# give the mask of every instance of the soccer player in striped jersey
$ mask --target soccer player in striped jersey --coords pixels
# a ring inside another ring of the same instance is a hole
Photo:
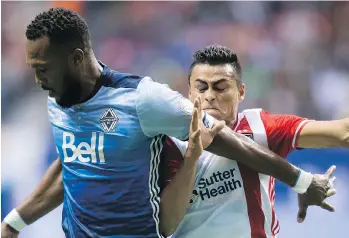
[[[162,193],[161,205],[162,229],[165,234],[169,235],[176,229],[172,238],[207,238],[211,237],[220,238],[269,238],[276,237],[279,231],[279,224],[274,209],[275,193],[274,189],[275,179],[267,175],[258,172],[236,161],[229,159],[204,151],[201,157],[197,160],[197,156],[189,156],[185,154],[187,143],[173,138],[166,141],[168,151],[166,160],[168,165],[166,179],[169,183]],[[293,150],[299,148],[349,147],[349,118],[335,121],[315,121],[293,115],[282,115],[272,114],[260,109],[249,109],[238,113],[238,105],[245,97],[245,88],[241,78],[241,68],[237,56],[229,48],[217,45],[212,45],[195,52],[189,75],[190,99],[200,105],[204,113],[208,113],[220,120],[224,120],[231,129],[253,140],[262,146],[271,150],[284,158]],[[307,207],[313,204],[308,202],[303,195],[299,195],[299,206],[298,221],[302,222],[306,214]],[[331,167],[325,175],[313,175],[329,177],[334,182],[333,172],[335,167]],[[334,211],[333,207],[324,201],[320,206],[330,211]],[[194,171],[195,176],[189,173],[176,173],[180,170],[187,171]],[[332,196],[336,190],[331,190],[326,196]]]
[[[55,8],[41,13],[28,25],[26,33],[27,41],[26,51],[28,64],[34,69],[36,82],[45,90],[49,91],[48,104],[48,113],[59,158],[47,172],[42,182],[30,197],[7,216],[2,225],[2,237],[15,237],[24,226],[33,222],[63,202],[62,227],[67,237],[161,237],[159,211],[160,206],[159,167],[165,136],[172,136],[185,141],[188,137],[193,105],[190,101],[168,87],[155,82],[148,77],[141,77],[112,70],[95,58],[87,25],[83,18],[73,11],[61,8]],[[204,149],[211,143],[207,150],[232,159],[238,157],[240,162],[259,172],[273,176],[291,186],[298,186],[297,177],[305,173],[284,160],[279,156],[225,127],[214,137],[217,125],[223,126],[205,112],[200,119],[201,141]],[[309,182],[313,184],[308,190],[308,198],[317,202],[322,201],[330,187],[328,178],[311,178]]]

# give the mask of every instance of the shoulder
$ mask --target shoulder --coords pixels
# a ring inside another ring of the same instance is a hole
[[[144,77],[136,75],[129,73],[124,73],[120,72],[107,68],[106,67],[103,71],[101,79],[102,79],[102,85],[105,87],[109,87],[117,89],[120,88],[127,88],[136,89],[139,85],[143,78]]]
[[[254,108],[250,109],[246,109],[239,113],[239,116],[256,116],[260,117],[262,115],[260,114],[269,113],[264,110],[265,109],[259,108]]]
[[[278,114],[271,113],[261,108],[254,108],[252,109],[248,109],[244,110],[239,114],[239,118],[245,118],[249,123],[249,124],[258,122],[259,121],[263,122],[264,126],[271,126],[269,125],[276,126],[273,124],[279,124],[285,121],[286,120],[287,121],[293,119],[298,119],[299,117],[294,115]]]

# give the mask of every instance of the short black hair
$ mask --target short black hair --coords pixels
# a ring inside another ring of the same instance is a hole
[[[193,57],[193,61],[190,67],[189,72],[189,81],[190,83],[190,78],[193,68],[198,64],[218,65],[225,64],[231,64],[232,66],[236,71],[239,77],[238,82],[238,84],[241,84],[241,66],[238,59],[237,55],[229,48],[225,46],[219,45],[215,44],[217,45],[210,45],[200,49],[194,53]]]
[[[42,37],[47,36],[51,42],[70,47],[77,48],[85,49],[89,50],[91,47],[91,39],[87,24],[85,20],[77,13],[71,10],[63,8],[52,8],[47,11],[41,13],[37,15],[31,23],[27,26],[26,33],[26,38],[29,40],[36,40]]]

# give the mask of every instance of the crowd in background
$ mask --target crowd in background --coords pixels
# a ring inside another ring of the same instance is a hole
[[[210,44],[220,44],[232,48],[237,54],[243,68],[242,76],[247,89],[246,98],[239,109],[260,107],[274,113],[288,113],[321,120],[337,119],[349,116],[349,2],[150,2],[2,2],[1,30],[2,36],[1,80],[2,158],[2,216],[32,191],[48,166],[56,156],[46,112],[46,95],[35,84],[33,70],[25,63],[25,29],[36,14],[51,7],[62,5],[76,10],[84,17],[89,25],[95,53],[98,59],[112,68],[122,72],[128,72],[139,75],[150,76],[155,80],[169,85],[183,94],[187,96],[188,71],[194,51]],[[281,222],[281,237],[345,237],[345,224],[349,224],[349,204],[348,199],[349,189],[345,185],[334,201],[341,206],[335,215],[324,213],[318,209],[310,210],[309,220],[318,219],[315,215],[324,214],[319,222],[309,221],[302,225],[296,224],[296,197],[280,187],[278,192],[285,195],[280,198],[277,209]],[[349,153],[343,150],[307,150],[293,154],[290,159],[314,170],[322,170],[333,162],[340,163],[338,187],[345,183],[349,169]],[[58,210],[49,216],[26,230],[26,237],[45,237],[45,231],[53,238],[63,237],[60,227],[60,215]],[[334,224],[336,235],[327,236],[321,228],[321,224]],[[287,233],[303,233],[296,236]],[[51,235],[52,230],[56,231],[55,236]]]

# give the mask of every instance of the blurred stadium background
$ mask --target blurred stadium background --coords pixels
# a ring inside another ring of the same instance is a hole
[[[156,80],[167,84],[187,96],[187,71],[191,61],[191,54],[199,48],[214,43],[226,45],[237,51],[243,67],[243,77],[247,87],[247,97],[242,104],[240,109],[256,107],[262,107],[274,113],[290,113],[317,119],[333,119],[349,117],[349,2],[43,2],[39,2],[1,2],[2,64],[1,79],[2,121],[1,212],[2,218],[31,192],[40,180],[46,169],[56,157],[56,153],[48,123],[46,108],[46,96],[34,83],[33,73],[25,63],[25,27],[36,14],[51,7],[62,6],[73,8],[84,16],[90,26],[95,52],[99,59],[111,67],[120,71],[152,76]],[[297,204],[296,194],[281,184],[277,184],[277,213],[281,222],[280,238],[306,238],[310,237],[325,238],[343,238],[348,237],[347,227],[349,223],[349,187],[347,183],[349,176],[349,151],[342,149],[325,150],[304,150],[292,153],[288,159],[294,163],[313,172],[323,172],[332,164],[338,165],[337,174],[337,184],[338,194],[329,200],[337,207],[336,213],[328,213],[316,208],[310,208],[305,224],[296,223]],[[55,238],[64,237],[60,227],[61,215],[61,207],[23,231],[21,237],[30,238],[50,237]]]

